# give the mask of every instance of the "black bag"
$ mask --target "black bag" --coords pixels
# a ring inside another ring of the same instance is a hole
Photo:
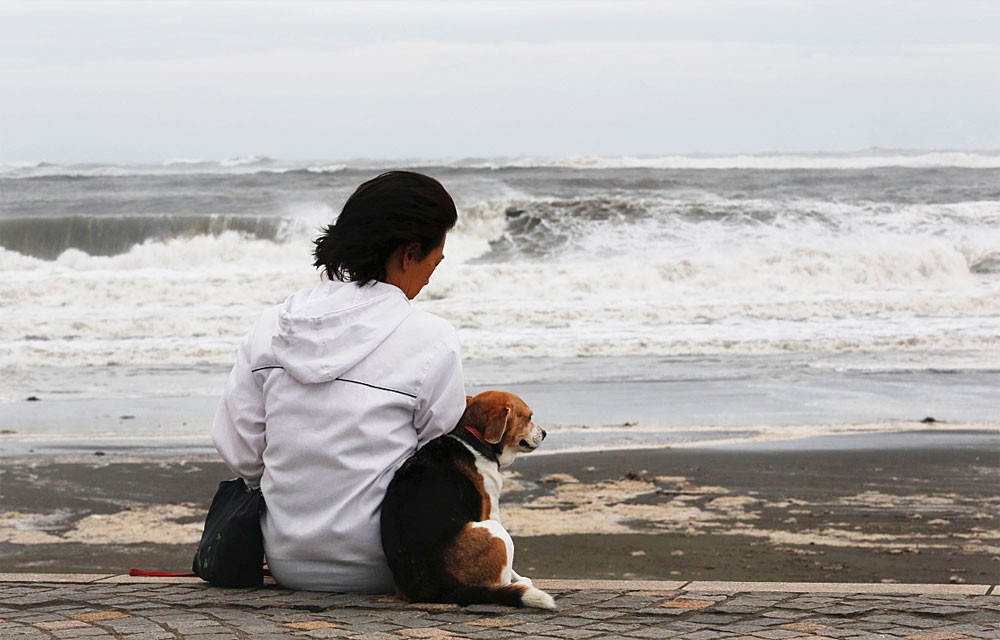
[[[265,506],[260,489],[251,490],[241,477],[221,482],[208,512],[202,537],[194,557],[192,570],[205,581],[224,587],[260,587],[263,582],[264,547],[260,523],[260,516]]]

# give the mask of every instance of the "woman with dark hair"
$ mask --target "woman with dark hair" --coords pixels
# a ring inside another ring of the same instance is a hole
[[[338,219],[315,241],[314,263],[328,278],[315,287],[295,293],[282,304],[265,312],[243,341],[213,424],[213,442],[228,466],[251,486],[260,486],[267,506],[261,521],[269,570],[281,586],[326,591],[391,592],[393,582],[380,546],[379,513],[384,493],[397,468],[423,444],[453,428],[466,408],[457,332],[446,321],[411,307],[410,302],[426,284],[443,257],[446,232],[457,222],[454,201],[438,181],[415,172],[387,172],[361,185],[347,201]]]

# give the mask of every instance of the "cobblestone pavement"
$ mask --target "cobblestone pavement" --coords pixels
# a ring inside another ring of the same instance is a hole
[[[364,638],[394,640],[409,638],[681,638],[690,640],[724,638],[783,639],[790,638],[901,638],[912,640],[1000,639],[1000,595],[991,595],[997,587],[966,585],[882,585],[725,583],[536,581],[555,596],[560,609],[555,612],[486,606],[410,605],[388,597],[287,591],[273,586],[250,590],[215,589],[195,580],[132,579],[115,576],[24,576],[0,574],[0,638],[90,638],[175,639]]]

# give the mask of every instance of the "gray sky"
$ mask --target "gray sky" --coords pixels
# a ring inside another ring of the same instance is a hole
[[[1000,2],[993,0],[730,0],[457,2],[137,2],[49,2],[9,0],[0,4],[0,162],[157,162],[176,158],[219,159],[256,154],[291,160],[367,158],[425,158],[841,151],[873,147],[921,149],[1000,149]]]

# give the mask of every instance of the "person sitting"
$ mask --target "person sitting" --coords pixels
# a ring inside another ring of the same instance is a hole
[[[269,571],[281,586],[294,589],[347,592],[392,592],[392,578],[381,548],[379,529],[380,507],[387,487],[398,467],[426,442],[454,428],[466,406],[458,334],[447,321],[410,305],[442,261],[446,235],[458,219],[454,201],[438,180],[416,173],[392,170],[360,185],[347,201],[339,217],[315,242],[314,265],[327,275],[318,285],[292,294],[284,303],[264,312],[242,342],[213,423],[212,440],[226,464],[252,487],[260,486],[267,507],[260,520]]]

